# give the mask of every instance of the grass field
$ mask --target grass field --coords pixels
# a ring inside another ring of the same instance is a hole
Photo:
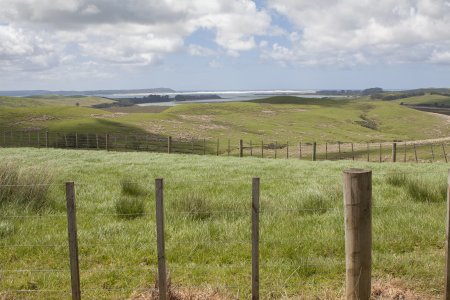
[[[153,287],[155,282],[156,256],[154,202],[154,178],[163,177],[165,181],[166,237],[167,260],[173,286],[205,291],[217,288],[220,294],[233,298],[247,299],[250,293],[251,255],[251,177],[261,177],[261,291],[263,298],[295,297],[305,299],[335,299],[342,296],[345,273],[342,185],[342,169],[353,167],[373,169],[373,281],[383,288],[409,289],[422,299],[440,299],[443,293],[447,164],[379,164],[347,161],[314,163],[296,160],[263,160],[255,158],[245,158],[137,153],[108,153],[101,151],[51,150],[22,148],[18,149],[1,149],[0,181],[21,183],[19,187],[0,187],[0,277],[0,297],[60,299],[70,290],[64,191],[63,182],[73,180],[76,184],[78,228],[82,293],[86,298],[127,298],[140,289]],[[35,190],[25,185],[38,182],[52,183],[48,190],[44,186]],[[29,290],[19,294],[8,290]],[[126,210],[140,215],[126,215]]]
[[[151,113],[146,113],[146,107],[135,113],[135,107],[127,108],[130,112],[112,112],[93,108],[75,107],[72,103],[78,99],[69,97],[70,99],[62,101],[71,105],[50,105],[36,106],[31,102],[20,107],[0,106],[0,131],[46,129],[56,132],[79,132],[102,133],[108,132],[135,133],[146,133],[165,136],[171,135],[175,138],[206,138],[208,142],[221,138],[236,140],[241,139],[259,141],[263,139],[271,142],[275,140],[296,142],[300,140],[309,142],[340,141],[363,142],[372,141],[410,140],[441,137],[447,137],[450,132],[448,121],[438,116],[401,106],[394,102],[380,101],[313,99],[305,99],[293,97],[273,97],[262,101],[208,104],[182,104],[154,114],[153,107]],[[37,100],[19,98],[18,103],[26,101],[44,101],[42,97]],[[58,101],[50,99],[45,101]]]
[[[404,103],[410,105],[430,105],[439,104],[450,105],[450,97],[448,96],[439,95],[425,94],[427,95],[413,97],[402,99],[395,100],[394,102],[399,103],[403,102]]]

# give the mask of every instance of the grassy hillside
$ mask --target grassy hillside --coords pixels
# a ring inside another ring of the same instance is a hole
[[[443,291],[447,166],[443,164],[377,164],[344,162],[324,162],[314,163],[295,160],[264,160],[253,158],[235,158],[134,153],[113,153],[85,151],[21,149],[1,149],[0,181],[20,183],[20,187],[2,187],[0,194],[0,266],[2,273],[0,283],[0,297],[16,296],[43,299],[59,299],[71,289],[68,264],[66,222],[63,181],[76,181],[77,208],[82,294],[88,298],[127,298],[139,289],[153,287],[155,279],[157,258],[155,240],[154,179],[162,176],[165,180],[166,240],[167,260],[173,286],[205,291],[217,288],[220,294],[243,299],[249,297],[251,266],[250,253],[251,177],[261,176],[261,293],[263,298],[293,297],[335,299],[342,295],[345,274],[342,193],[342,170],[353,166],[373,169],[373,272],[374,282],[384,290],[395,287],[400,290],[410,289],[421,299],[439,299]],[[43,182],[52,186],[31,189],[26,184]],[[18,290],[34,290],[20,295],[9,290]],[[18,172],[17,176],[6,177],[12,172]]]
[[[410,105],[434,105],[436,104],[441,105],[445,105],[449,106],[450,104],[450,98],[449,96],[437,95],[428,94],[426,95],[407,98],[395,100],[396,103],[402,103]]]
[[[34,105],[34,101],[45,101],[39,98],[17,101],[30,101],[27,107],[16,107],[0,106],[0,130],[35,129],[48,129],[52,131],[71,132],[132,132],[136,131],[180,138],[205,138],[211,142],[217,138],[237,140],[241,139],[259,141],[290,141],[294,143],[298,141],[350,141],[355,142],[405,140],[445,137],[450,134],[450,127],[442,117],[400,106],[396,102],[318,99],[305,99],[294,97],[274,97],[258,101],[208,104],[184,104],[175,106],[156,113],[148,113],[146,108],[140,109],[135,107],[127,112],[110,112],[98,109],[75,107],[73,103],[77,98],[63,100],[71,105]],[[50,101],[59,102],[55,99],[46,99]]]
[[[47,106],[76,106],[77,102],[81,106],[91,106],[96,104],[107,103],[111,103],[115,101],[104,98],[89,96],[72,96],[68,97],[56,95],[46,95],[44,96],[20,97],[8,97],[0,96],[0,107],[24,107]]]

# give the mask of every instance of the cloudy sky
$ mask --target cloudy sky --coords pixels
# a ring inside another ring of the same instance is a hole
[[[317,89],[382,87],[392,89],[420,87],[450,87],[450,1],[441,0],[228,0],[0,0],[0,90],[26,89],[101,89],[169,87],[180,90],[247,89]]]

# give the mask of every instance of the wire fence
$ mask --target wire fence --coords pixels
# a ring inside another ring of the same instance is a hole
[[[373,162],[449,162],[449,152],[450,138],[418,141],[366,142],[368,143],[333,141],[326,142],[300,141],[253,141],[249,140],[202,138],[175,138],[168,136],[155,135],[139,133],[134,134],[112,133],[78,133],[42,131],[5,131],[0,133],[0,147],[28,147],[120,151],[136,151],[187,154],[270,158],[275,159],[279,158],[309,160],[353,160]]]
[[[327,290],[334,295],[342,295],[345,281],[345,237],[344,218],[345,208],[342,204],[342,174],[338,173],[327,176],[301,176],[297,178],[271,177],[261,178],[259,209],[259,252],[260,292],[262,298],[279,298],[300,295],[323,296],[322,291]],[[219,183],[204,180],[167,178],[164,189],[165,253],[171,292],[218,295],[232,299],[247,299],[251,293],[253,233],[252,180],[231,180]],[[125,298],[156,295],[158,290],[158,272],[156,187],[150,186],[142,195],[125,195],[119,190],[109,191],[99,202],[98,183],[76,182],[76,216],[80,282],[83,298]],[[64,183],[44,184],[49,187],[48,193],[57,200],[56,207],[39,211],[2,208],[0,226],[0,297],[37,298],[54,299],[71,296],[71,273],[67,235],[68,213],[62,211],[65,204]],[[391,271],[407,261],[402,255],[419,247],[424,258],[417,258],[421,262],[434,259],[432,248],[443,248],[445,243],[444,198],[434,192],[433,186],[446,185],[446,172],[431,171],[427,172],[382,172],[374,174],[374,181],[385,181],[387,185],[374,184],[373,216],[374,222],[373,239],[374,269]],[[117,210],[116,204],[122,197],[142,198],[146,202],[145,211],[124,213]],[[408,180],[424,180],[430,184],[428,199],[416,199],[406,186]],[[4,188],[23,189],[34,185],[0,185],[0,200]],[[434,275],[428,279],[438,286],[442,282]],[[405,182],[395,183],[389,181],[406,176]],[[397,261],[387,254],[392,251],[396,253]],[[398,273],[407,272],[405,268]]]

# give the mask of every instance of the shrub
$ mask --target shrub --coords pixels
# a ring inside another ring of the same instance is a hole
[[[143,199],[144,198],[139,197],[125,196],[121,196],[116,200],[115,207],[116,212],[118,216],[124,218],[129,219],[133,219],[138,217],[144,214],[145,210],[145,203]]]

